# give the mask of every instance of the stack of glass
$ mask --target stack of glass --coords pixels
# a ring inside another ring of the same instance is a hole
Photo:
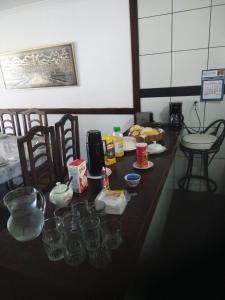
[[[42,237],[45,250],[49,260],[56,261],[64,258],[65,263],[71,266],[80,266],[85,260],[88,257],[90,264],[96,268],[105,268],[111,263],[111,250],[118,248],[122,242],[121,227],[121,221],[120,216],[109,215],[105,214],[105,206],[103,202],[97,204],[93,203],[89,204],[86,200],[83,201],[78,201],[70,206],[58,208],[54,211],[54,217],[46,220],[42,232]]]

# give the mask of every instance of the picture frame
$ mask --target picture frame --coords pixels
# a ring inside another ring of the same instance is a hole
[[[36,88],[49,87],[72,86],[77,86],[77,81],[72,42],[67,44],[55,45],[51,46],[17,51],[0,54],[0,66],[4,82],[6,89],[17,89]]]

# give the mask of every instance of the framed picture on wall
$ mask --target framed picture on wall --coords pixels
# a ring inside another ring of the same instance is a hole
[[[30,49],[7,53],[0,54],[0,65],[5,86],[8,89],[16,89],[35,88],[48,87],[71,86],[77,85],[77,79],[72,44],[64,44],[41,48]]]

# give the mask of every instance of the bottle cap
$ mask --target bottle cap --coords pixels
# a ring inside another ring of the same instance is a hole
[[[96,144],[102,141],[101,132],[98,130],[89,130],[87,133],[87,143],[92,144]]]
[[[114,132],[120,132],[121,131],[120,127],[113,127]]]

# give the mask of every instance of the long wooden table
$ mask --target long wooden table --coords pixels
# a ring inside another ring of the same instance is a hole
[[[123,242],[120,248],[112,251],[112,263],[104,270],[99,270],[95,269],[89,264],[88,259],[79,267],[71,267],[67,265],[62,261],[56,262],[50,262],[47,257],[43,248],[41,236],[30,242],[19,243],[9,235],[7,231],[0,232],[0,283],[2,287],[0,292],[5,291],[6,295],[6,299],[48,299],[51,295],[51,299],[118,299],[124,295],[130,281],[133,277],[139,255],[145,240],[146,235],[157,205],[158,200],[176,151],[179,134],[179,130],[171,129],[167,129],[163,143],[167,147],[167,151],[159,155],[151,155],[150,160],[155,163],[153,168],[146,170],[134,170],[142,176],[140,184],[135,188],[129,188],[129,192],[133,191],[137,192],[137,196],[132,197],[125,210],[122,216],[122,228]],[[125,174],[134,171],[132,165],[135,160],[135,151],[127,152],[123,158],[118,159],[117,164],[111,168],[112,172],[110,179],[110,183],[111,189],[127,188],[123,178]],[[75,194],[73,202],[83,197],[92,202],[101,188],[100,180],[89,180],[89,185],[88,190],[81,195]],[[52,206],[48,202],[48,206],[51,212]]]

